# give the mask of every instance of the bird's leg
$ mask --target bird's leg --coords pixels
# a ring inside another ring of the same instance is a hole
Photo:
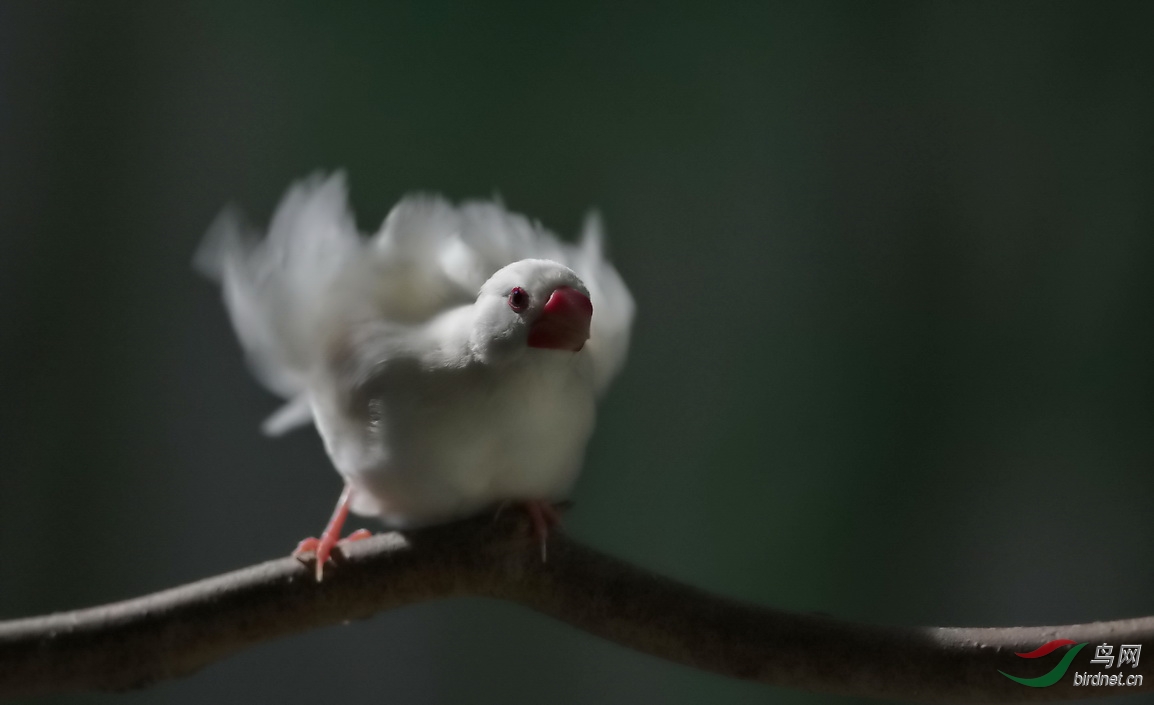
[[[319,583],[323,578],[323,567],[340,539],[340,534],[348,515],[353,491],[352,486],[346,483],[332,516],[320,538],[310,537],[301,541],[291,555],[298,558],[306,553],[315,551],[316,557],[316,578]],[[370,537],[372,533],[367,530],[361,529],[349,535],[345,541],[355,541]]]
[[[544,500],[529,500],[524,503],[532,524],[534,534],[540,543],[542,562],[547,561],[547,539],[550,528],[560,527],[562,522],[560,514],[551,502]]]

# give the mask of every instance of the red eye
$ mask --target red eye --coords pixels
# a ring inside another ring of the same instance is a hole
[[[519,313],[523,311],[528,307],[530,298],[528,292],[519,287],[514,287],[511,292],[508,299],[509,306],[514,311]]]

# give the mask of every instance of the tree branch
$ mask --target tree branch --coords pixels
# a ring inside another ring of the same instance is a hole
[[[1050,701],[1113,694],[1133,694],[1154,689],[1154,678],[1139,687],[1073,687],[1071,673],[1051,687],[1031,688],[1008,680],[998,670],[1024,677],[1039,676],[1055,666],[1057,657],[1022,659],[1015,656],[1059,637],[1093,645],[1154,643],[1154,617],[1070,626],[1001,628],[902,628],[866,625],[751,606],[722,598],[647,572],[555,534],[550,538],[548,560],[545,564],[521,517],[507,516],[499,520],[477,519],[406,534],[384,534],[347,546],[345,558],[317,585],[308,567],[291,558],[283,558],[136,599],[100,607],[0,623],[0,696],[82,690],[123,690],[189,674],[252,644],[417,602],[463,595],[486,596],[518,603],[625,646],[683,664],[737,678],[820,692],[934,702]],[[1089,650],[1070,669],[1088,668]],[[1143,674],[1146,669],[1125,667],[1124,675]]]

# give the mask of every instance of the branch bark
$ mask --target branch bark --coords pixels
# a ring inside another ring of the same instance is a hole
[[[478,519],[406,534],[388,533],[349,545],[340,564],[327,572],[324,583],[315,583],[309,568],[293,558],[283,558],[128,601],[93,608],[0,623],[0,697],[82,690],[124,690],[186,675],[253,644],[412,603],[461,595],[485,596],[518,603],[627,647],[723,675],[818,692],[932,702],[996,702],[1047,701],[1151,691],[1154,679],[1146,677],[1140,687],[1074,687],[1071,673],[1051,687],[1028,687],[1008,680],[998,670],[1029,678],[1049,671],[1064,651],[1050,657],[1026,660],[1015,656],[1058,638],[1090,643],[1072,669],[1088,670],[1090,648],[1099,643],[1154,643],[1154,617],[1066,626],[998,628],[902,628],[861,624],[758,607],[715,596],[643,570],[554,534],[545,564],[521,517],[507,516],[499,520]],[[1152,675],[1141,665],[1124,673]]]

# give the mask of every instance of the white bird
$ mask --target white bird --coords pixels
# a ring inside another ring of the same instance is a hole
[[[318,581],[348,512],[379,517],[388,527],[405,528],[441,523],[514,501],[525,504],[544,553],[547,531],[559,521],[552,503],[567,498],[578,474],[594,423],[595,402],[624,363],[635,304],[615,268],[604,258],[598,218],[588,217],[579,245],[565,244],[539,225],[492,202],[471,202],[455,207],[438,196],[408,196],[393,208],[376,235],[361,237],[348,207],[344,176],[315,176],[293,185],[280,204],[264,239],[247,232],[236,215],[226,210],[211,229],[196,259],[199,269],[221,282],[228,312],[255,374],[269,389],[288,400],[262,427],[273,436],[313,421],[346,488],[321,539],[305,539],[296,553],[315,550]]]

